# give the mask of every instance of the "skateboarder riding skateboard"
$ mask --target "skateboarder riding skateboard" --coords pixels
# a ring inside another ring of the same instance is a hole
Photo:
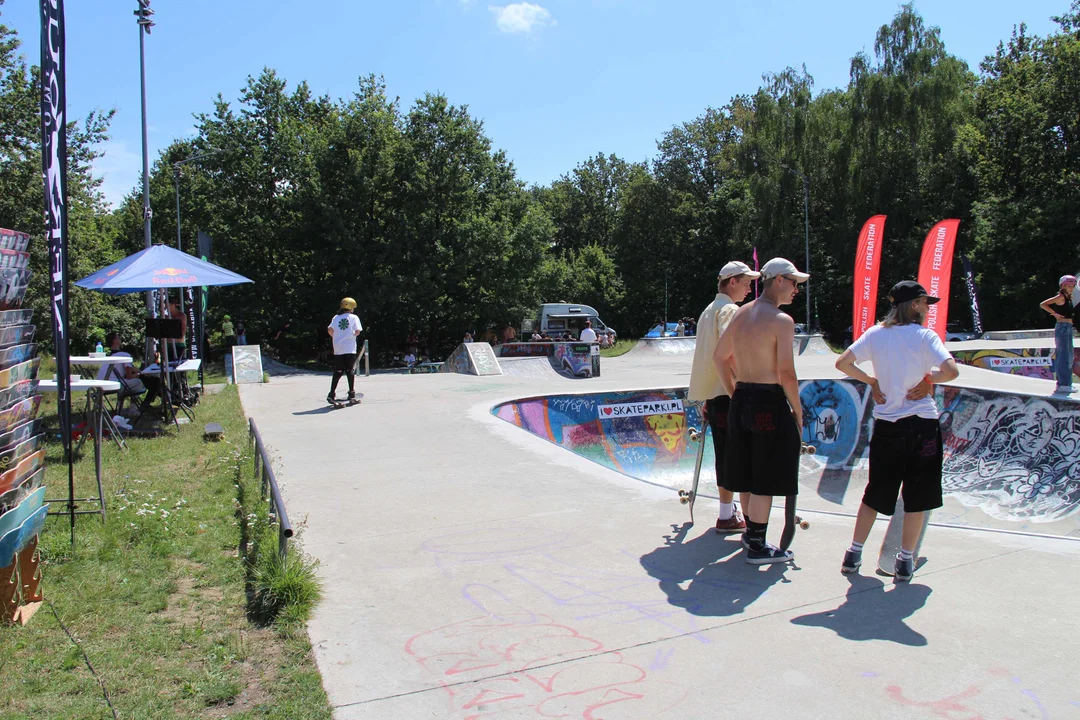
[[[801,441],[802,411],[793,354],[794,320],[779,308],[791,303],[798,292],[798,285],[810,278],[807,273],[799,272],[791,261],[775,257],[760,269],[765,284],[763,295],[736,311],[726,331],[720,336],[714,356],[721,369],[721,379],[726,391],[731,395],[724,481],[725,488],[732,492],[750,492],[747,528],[743,538],[749,564],[763,564],[793,560],[793,553],[765,542],[773,496],[797,496]]]
[[[960,375],[955,362],[936,333],[922,326],[930,305],[939,302],[916,281],[900,281],[889,293],[891,308],[883,322],[871,328],[850,346],[835,363],[836,368],[851,378],[869,384],[875,400],[874,422],[869,451],[869,479],[857,517],[852,545],[845,553],[841,569],[845,573],[856,573],[862,561],[861,553],[878,513],[891,516],[895,511],[898,494],[902,493],[905,512],[900,553],[896,557],[895,578],[908,581],[913,575],[915,562],[913,555],[923,527],[924,513],[942,506],[942,479],[943,445],[932,385],[951,381]],[[869,361],[873,366],[873,376],[858,368],[856,364]]]
[[[357,357],[357,337],[362,330],[361,322],[354,313],[357,303],[350,296],[342,299],[339,313],[332,318],[327,330],[333,341],[334,355],[332,361],[333,374],[330,391],[327,397],[327,402],[336,405],[340,402],[336,399],[336,388],[343,374],[347,377],[348,387],[348,402],[353,403],[357,401],[354,386],[354,369]]]
[[[744,519],[734,504],[734,494],[724,487],[725,450],[727,439],[727,422],[730,397],[721,380],[720,371],[713,357],[718,342],[738,308],[737,304],[745,299],[751,288],[752,281],[761,275],[742,262],[732,261],[723,266],[718,275],[718,291],[714,301],[703,310],[697,322],[697,337],[687,398],[691,401],[704,403],[704,414],[711,428],[715,459],[715,473],[720,503],[719,514],[715,527],[717,533],[743,532],[747,529]],[[743,509],[747,507],[750,494],[744,493],[741,498]]]

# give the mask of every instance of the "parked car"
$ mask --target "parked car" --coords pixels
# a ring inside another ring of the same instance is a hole
[[[648,333],[645,334],[645,338],[661,338],[661,329],[662,323],[658,323],[651,328]],[[666,323],[666,331],[663,336],[666,337],[675,337],[677,329],[678,323],[668,322],[670,323]]]

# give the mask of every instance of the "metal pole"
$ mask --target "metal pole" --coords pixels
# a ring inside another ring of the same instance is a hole
[[[179,187],[180,173],[181,172],[179,163],[174,165],[174,181],[176,202],[177,242],[177,250],[182,252],[181,210],[180,201],[180,191]],[[183,289],[181,289],[179,296],[179,309],[182,316],[184,311],[184,304]]]
[[[143,24],[142,3],[136,12],[140,44],[140,77],[141,99],[141,132],[143,175],[144,242],[145,249],[149,249],[151,245],[151,225],[152,213],[150,205],[149,180],[149,165],[147,119],[145,68],[145,35],[149,30],[149,26]],[[147,291],[145,297],[146,308],[148,317],[157,317],[153,291]],[[153,357],[153,340],[148,335],[145,346],[145,354],[147,358]]]
[[[808,179],[803,175],[802,177],[804,189],[805,234],[805,262],[806,266],[804,272],[810,273],[809,229],[809,198]],[[808,278],[806,284],[806,319],[807,317],[806,333],[811,335],[811,308],[810,279]]]

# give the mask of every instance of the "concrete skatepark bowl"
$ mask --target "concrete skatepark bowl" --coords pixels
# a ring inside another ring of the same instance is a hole
[[[1080,714],[1075,579],[1080,560],[1076,518],[1079,403],[1051,394],[1053,382],[964,367],[959,381],[938,391],[950,439],[946,507],[936,513],[921,553],[929,559],[908,585],[877,576],[872,567],[885,525],[877,523],[861,574],[838,573],[864,480],[868,406],[858,385],[840,379],[829,356],[804,353],[796,360],[808,419],[803,435],[819,445],[819,455],[803,459],[799,510],[812,524],[795,538],[795,564],[759,568],[745,564],[737,538],[713,533],[714,499],[700,497],[693,527],[675,492],[688,484],[692,465],[685,430],[698,422],[694,407],[676,412],[688,381],[691,355],[635,352],[605,360],[602,378],[571,380],[546,371],[535,376],[459,374],[377,375],[357,381],[366,401],[349,414],[347,424],[324,408],[325,377],[301,375],[239,388],[245,408],[280,458],[279,479],[305,551],[319,559],[325,595],[307,628],[336,718],[700,718],[733,715],[802,718],[1069,718]],[[783,515],[774,509],[769,537],[778,535]],[[707,496],[712,480],[710,455],[701,482]]]

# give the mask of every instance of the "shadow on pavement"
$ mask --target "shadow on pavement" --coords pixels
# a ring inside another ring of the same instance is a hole
[[[786,564],[759,566],[747,564],[741,551],[740,536],[736,534],[722,536],[709,531],[689,541],[684,540],[691,526],[687,523],[681,526],[672,526],[673,534],[664,536],[665,544],[640,558],[641,566],[658,581],[670,604],[698,616],[724,617],[740,614],[778,581],[789,582],[784,576],[789,569],[798,569]]]
[[[328,404],[324,405],[324,406],[310,410],[294,412],[291,415],[298,416],[324,414],[337,410],[337,408]]]
[[[932,590],[924,585],[904,583],[889,584],[893,587],[887,592],[885,583],[881,579],[859,575],[853,575],[848,578],[851,584],[843,604],[833,610],[796,617],[791,620],[793,624],[811,627],[820,627],[832,630],[840,637],[853,641],[884,640],[915,647],[927,646],[928,641],[926,637],[909,627],[904,621],[924,606]]]

